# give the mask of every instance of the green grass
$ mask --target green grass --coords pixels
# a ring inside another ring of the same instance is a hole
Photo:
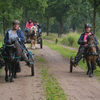
[[[39,67],[42,77],[43,82],[42,80],[44,90],[45,90],[46,95],[46,99],[49,100],[67,100],[66,96],[63,90],[59,84],[56,78],[54,78],[49,72],[49,68],[45,66],[47,65],[42,65]],[[43,57],[38,56],[36,58],[38,62],[38,63],[42,63],[43,64],[47,62],[42,58]]]
[[[57,44],[52,43],[44,40],[43,43],[43,44],[56,51],[65,57],[69,59],[70,59],[71,56],[75,57],[77,52],[73,50],[68,49],[64,47]],[[86,61],[84,64],[82,60],[81,60],[78,65],[83,69],[86,70],[87,68]],[[100,80],[100,68],[98,66],[96,71],[95,69],[94,75],[97,76]]]
[[[58,44],[62,44],[68,46],[78,48],[79,47],[78,42],[78,40],[81,34],[75,33],[71,33],[64,35],[61,36],[63,37],[58,37],[57,34],[55,34],[49,33],[49,36],[46,36],[46,33],[43,33],[42,37],[43,35],[43,38],[48,39],[55,42],[56,39],[58,39]],[[98,37],[100,37],[99,33],[97,34],[96,34],[98,39],[99,45],[100,48],[100,38]]]
[[[1,37],[0,35],[0,47],[2,47],[2,45],[4,42],[4,37]]]
[[[63,44],[64,45],[76,47],[76,48],[80,46],[77,44],[77,43],[79,36],[79,34],[77,33],[72,33],[61,36],[63,37],[58,37],[57,34],[54,34],[50,33],[49,36],[46,36],[46,34],[44,32],[42,36],[43,36],[43,38],[51,40],[55,42],[56,39],[58,39],[58,44]]]

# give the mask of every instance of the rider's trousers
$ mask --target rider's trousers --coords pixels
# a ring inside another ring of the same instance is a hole
[[[75,59],[74,63],[78,64],[78,63],[82,58],[82,56],[84,52],[85,48],[82,46],[80,46],[77,54],[75,58]]]

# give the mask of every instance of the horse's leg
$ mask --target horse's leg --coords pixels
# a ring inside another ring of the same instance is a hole
[[[31,49],[33,45],[33,41],[31,39]]]
[[[8,68],[6,64],[5,66],[5,70],[6,74],[5,77],[5,81],[8,82],[9,81],[8,74]]]
[[[9,65],[9,80],[11,77],[11,65]]]
[[[33,49],[35,49],[36,39],[34,41],[34,45]]]
[[[20,72],[21,71],[20,64],[21,63],[17,62],[15,68],[14,74],[14,78],[17,78],[17,76],[16,72]]]
[[[92,62],[89,63],[90,68],[89,73],[90,71],[89,76],[89,77],[93,77],[92,68]]]
[[[96,68],[96,63],[95,65],[96,60],[96,59],[92,61],[92,73],[94,77],[94,71]]]
[[[95,63],[92,63],[92,78],[94,75],[94,71]]]
[[[89,75],[89,63],[87,61],[87,65],[88,69],[86,75]]]
[[[10,82],[14,82],[14,65],[12,64],[9,66],[11,67],[11,71],[12,75],[11,74]]]

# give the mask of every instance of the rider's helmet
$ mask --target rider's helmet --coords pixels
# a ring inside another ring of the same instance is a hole
[[[35,23],[38,23],[40,21],[36,20]]]
[[[91,24],[90,23],[86,23],[84,27],[84,28],[88,28],[88,27],[92,28]]]
[[[19,24],[21,23],[17,20],[15,20],[11,23],[15,24]]]

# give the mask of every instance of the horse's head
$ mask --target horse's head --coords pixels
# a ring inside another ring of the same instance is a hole
[[[35,37],[37,36],[37,31],[38,31],[36,27],[37,26],[32,26],[29,33],[30,37],[31,35]]]
[[[94,38],[95,34],[93,35],[89,35],[87,38],[87,44],[89,47],[93,47],[95,45],[95,41]]]
[[[7,54],[7,56],[10,62],[12,62],[14,58],[15,48],[16,48],[15,43],[15,41],[13,40],[9,41],[5,41],[5,51]]]

